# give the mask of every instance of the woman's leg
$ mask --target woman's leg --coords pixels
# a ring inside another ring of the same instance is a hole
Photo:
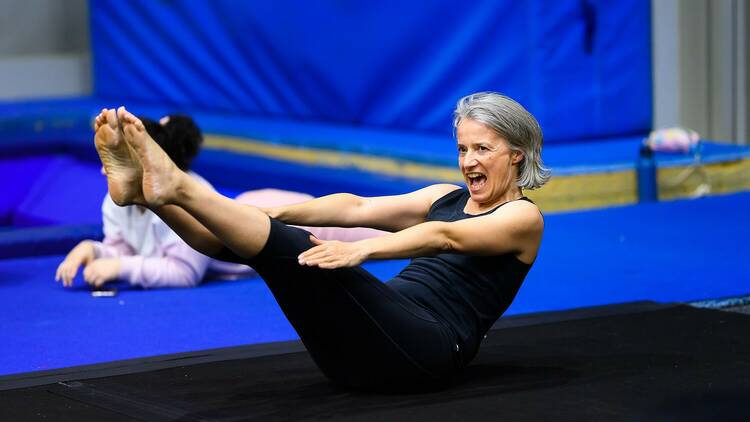
[[[122,205],[137,204],[147,206],[142,190],[142,169],[136,153],[125,140],[123,131],[114,109],[110,110],[105,109],[96,117],[95,126],[95,147],[100,157],[106,174],[110,195],[117,204]],[[226,248],[219,239],[183,210],[173,205],[166,205],[161,207],[157,207],[152,210],[169,224],[191,247],[209,256]]]
[[[264,279],[284,312],[317,364],[328,377],[339,383],[364,388],[374,388],[390,390],[405,389],[430,385],[447,377],[457,369],[453,348],[456,342],[451,330],[430,313],[409,300],[359,267],[329,270],[298,265],[297,255],[312,246],[306,231],[272,220],[268,242],[262,252],[248,262]]]
[[[310,247],[309,233],[273,220],[254,207],[239,204],[212,191],[177,169],[164,153],[147,134],[139,120],[125,111],[121,115],[126,140],[139,161],[130,165],[141,167],[143,200],[154,210],[167,205],[177,205],[241,257],[250,258],[246,261],[257,270],[266,282],[315,361],[330,378],[341,383],[362,387],[397,388],[410,384],[433,381],[451,373],[455,368],[452,351],[453,340],[450,331],[430,313],[404,298],[360,268],[328,270],[298,265],[297,255]],[[125,198],[135,189],[124,181],[117,180],[116,172],[107,175],[114,178]]]
[[[226,255],[228,251],[223,242],[197,220],[186,211],[175,205],[164,205],[153,210],[158,217],[163,221],[190,246],[197,251],[209,257],[226,261],[237,262],[242,259],[234,254]]]

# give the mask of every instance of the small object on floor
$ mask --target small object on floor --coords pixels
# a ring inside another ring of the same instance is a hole
[[[648,138],[644,140],[644,144],[649,146],[653,151],[679,153],[696,153],[700,146],[701,136],[695,131],[690,129],[677,127],[655,130],[650,133]]]
[[[116,289],[103,289],[101,290],[95,290],[91,291],[91,296],[94,297],[114,297],[118,294]]]

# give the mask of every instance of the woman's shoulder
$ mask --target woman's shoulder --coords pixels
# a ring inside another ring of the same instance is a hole
[[[443,202],[452,198],[460,197],[463,194],[467,192],[467,190],[462,188],[459,186],[451,184],[437,184],[429,187],[432,198],[431,203],[433,206],[439,203],[439,202]]]
[[[490,213],[490,214],[505,218],[512,219],[517,226],[522,226],[531,231],[539,231],[543,230],[544,224],[543,216],[539,208],[534,202],[527,198],[523,197],[503,204]]]

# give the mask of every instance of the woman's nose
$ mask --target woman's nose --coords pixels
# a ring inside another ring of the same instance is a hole
[[[476,164],[476,160],[474,155],[470,152],[466,152],[462,159],[463,159],[463,163],[464,167],[468,167],[472,166]]]

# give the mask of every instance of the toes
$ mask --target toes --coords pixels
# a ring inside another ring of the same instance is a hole
[[[101,141],[106,142],[113,137],[114,133],[114,129],[108,124],[103,123],[96,131],[95,139],[101,139]]]
[[[116,129],[118,125],[118,120],[117,115],[114,109],[108,109],[106,112],[105,117],[106,115],[105,121],[111,129]]]
[[[126,110],[124,106],[120,106],[116,111],[119,120],[124,123],[132,123],[129,117],[130,113]]]
[[[96,132],[103,123],[104,123],[102,115],[100,113],[94,120],[93,128]]]
[[[107,114],[108,110],[105,108],[100,111],[100,113],[95,117],[94,122],[94,130],[97,131],[103,125],[107,123]]]
[[[145,127],[139,118],[130,112],[122,106],[117,109],[117,113],[118,117],[122,123],[124,128],[125,125],[134,125],[138,131],[145,131]]]
[[[140,119],[128,111],[123,107],[121,107],[123,113],[122,114],[124,121],[131,124],[136,125],[139,131],[140,130],[144,130],[144,127]]]

